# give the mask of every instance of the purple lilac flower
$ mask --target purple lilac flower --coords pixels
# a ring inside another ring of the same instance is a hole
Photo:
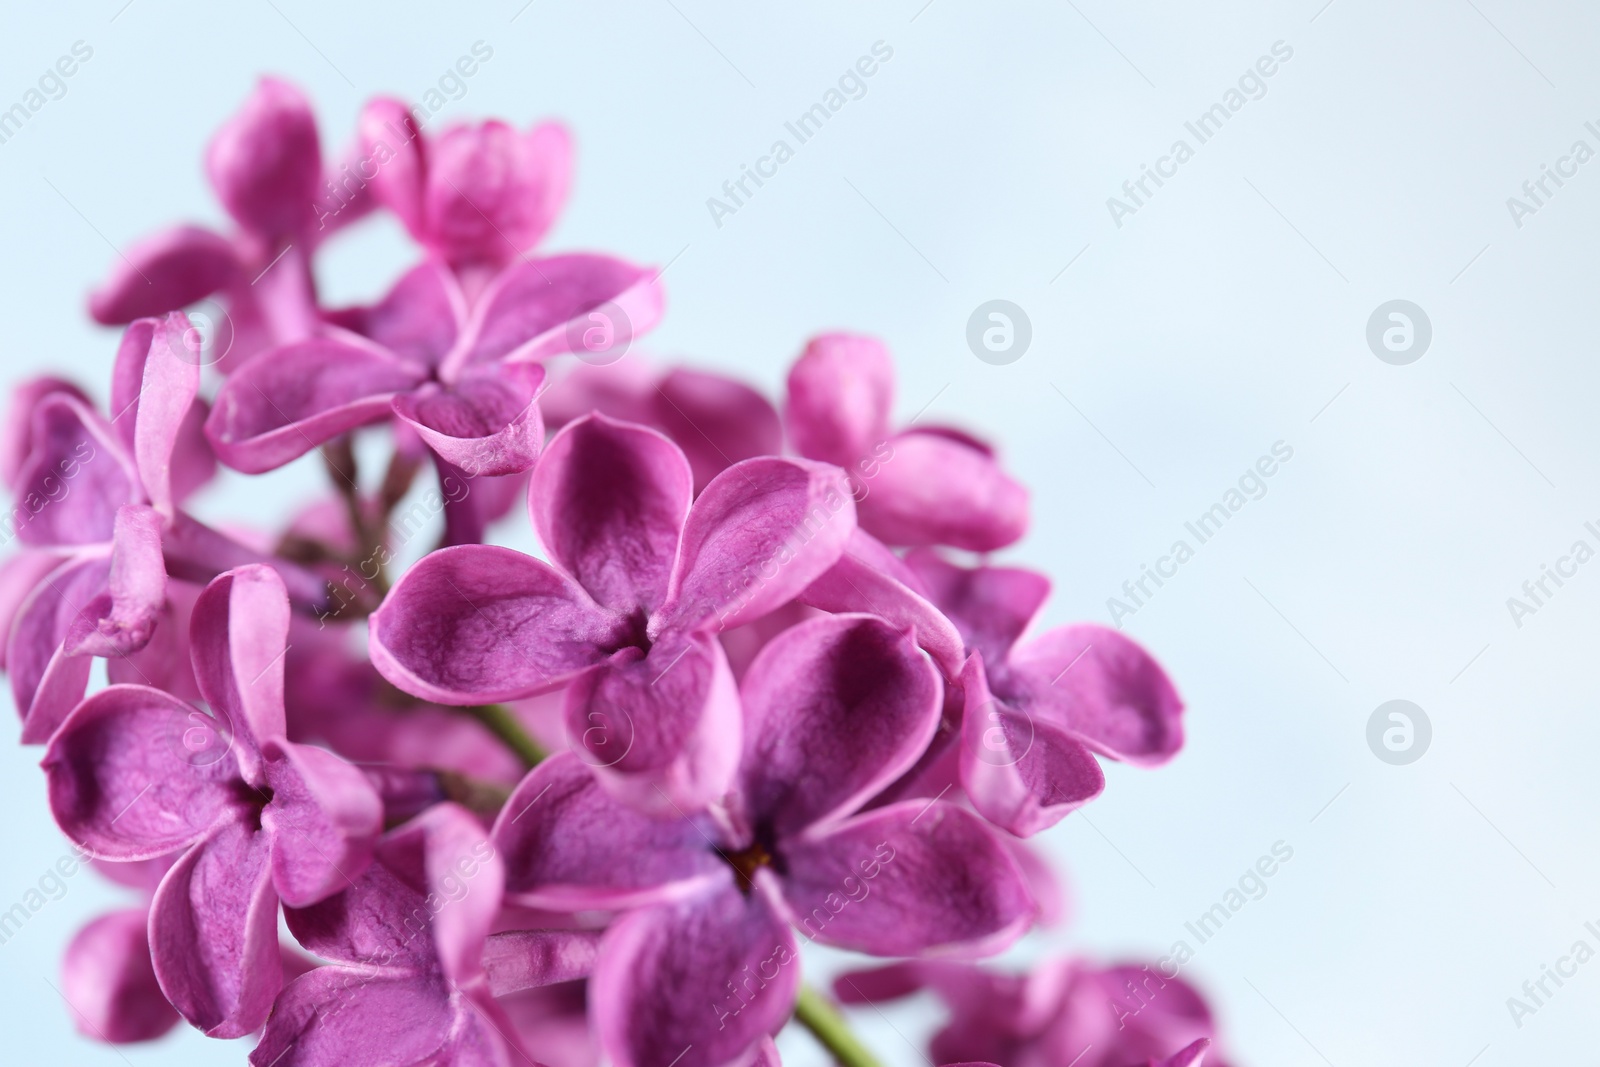
[[[885,347],[874,338],[848,334],[825,334],[812,339],[790,370],[784,415],[792,446],[803,456],[836,464],[850,472],[858,501],[861,527],[887,544],[899,546],[939,544],[982,552],[998,549],[1017,541],[1027,529],[1028,491],[1002,471],[988,446],[961,432],[939,427],[892,431],[890,424],[894,378],[893,365]]]
[[[566,685],[568,734],[609,788],[644,810],[698,809],[725,792],[738,759],[740,726],[733,680],[715,632],[762,615],[785,603],[836,560],[855,518],[841,472],[821,464],[771,457],[748,460],[723,471],[691,505],[692,475],[682,451],[654,430],[592,414],[569,425],[551,441],[531,480],[529,507],[551,564],[496,546],[463,546],[435,551],[406,573],[371,620],[371,655],[380,672],[402,690],[438,703],[470,705],[512,699]]]
[[[602,1047],[619,1066],[732,1063],[784,1023],[798,984],[796,928],[821,943],[878,955],[997,951],[1018,936],[1033,919],[1037,907],[1009,850],[981,820],[949,802],[917,800],[863,810],[863,805],[918,758],[937,726],[941,697],[938,673],[909,639],[873,617],[842,615],[815,619],[784,632],[764,648],[739,688],[745,723],[743,748],[733,792],[708,812],[663,819],[637,814],[605,793],[575,754],[552,757],[529,774],[501,811],[493,836],[506,858],[508,898],[551,909],[632,909],[607,929],[595,970],[591,1006]]]
[[[238,228],[228,237],[196,225],[180,225],[136,243],[88,302],[93,319],[113,326],[186,308],[218,293],[228,304],[226,318],[213,324],[224,335],[215,342],[226,350],[204,354],[226,373],[265,348],[309,336],[319,321],[310,266],[314,249],[334,231],[320,224],[314,205],[324,180],[317,128],[309,103],[297,88],[276,78],[263,78],[235,115],[220,127],[206,152],[205,169],[213,189]],[[338,217],[339,226],[356,219],[371,205],[365,201]],[[187,342],[198,360],[202,350],[192,337]]]
[[[935,1062],[982,1061],[1013,1067],[1054,1067],[1074,1061],[1081,1067],[1192,1067],[1215,1038],[1216,1026],[1207,1003],[1190,984],[1149,965],[1127,964],[1099,967],[1080,960],[1052,958],[1021,974],[992,971],[971,965],[938,961],[910,961],[842,975],[834,983],[835,994],[846,1004],[874,1004],[895,1000],[925,988],[933,991],[950,1013],[949,1021],[934,1035],[928,1051]],[[1221,1060],[1210,1059],[1211,1067],[1225,1067]]]
[[[362,774],[325,750],[296,745],[284,739],[283,660],[290,611],[283,583],[271,569],[257,564],[224,574],[209,585],[195,606],[191,634],[195,675],[210,711],[202,711],[148,686],[113,685],[79,704],[52,739],[44,759],[52,809],[64,833],[91,853],[109,860],[145,860],[186,848],[157,888],[151,908],[150,939],[155,973],[168,999],[189,1022],[215,1036],[239,1036],[260,1026],[282,979],[276,936],[278,901],[304,907],[338,891],[363,869],[381,824],[381,802]]]

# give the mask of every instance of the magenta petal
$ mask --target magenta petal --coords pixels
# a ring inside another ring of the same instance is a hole
[[[10,489],[17,488],[19,472],[33,450],[33,412],[43,399],[54,393],[63,393],[92,408],[92,402],[76,384],[56,376],[42,375],[23,381],[12,387],[3,422],[0,422],[0,484]],[[20,518],[13,510],[13,520]]]
[[[422,381],[426,372],[353,335],[343,334],[292,343],[260,354],[235,371],[221,388],[205,428],[219,459],[246,473],[260,473],[282,465],[337,435],[388,416],[394,394],[409,390]]]
[[[205,714],[163,692],[142,686],[116,685],[93,694],[74,710],[51,740],[43,760],[52,812],[63,832],[97,856],[122,861],[146,859],[166,854],[193,842],[237,802],[229,785],[239,771],[228,750],[232,738]]]
[[[813,619],[782,632],[763,649],[749,669],[741,689],[748,735],[741,765],[741,794],[748,818],[782,837],[850,813],[912,766],[928,745],[938,725],[943,692],[936,670],[908,637],[869,615],[839,615]]]
[[[9,641],[19,639],[25,643],[42,642],[43,657],[47,658],[58,636],[53,623],[41,634],[34,627],[22,634],[15,633],[12,626],[25,606],[50,573],[63,564],[64,558],[56,552],[25,548],[0,560],[0,633],[7,638],[0,646],[0,670],[9,670]],[[26,701],[18,701],[19,710],[25,711]],[[103,568],[106,561],[96,559],[95,564]]]
[[[137,415],[151,343],[156,333],[158,322],[157,318],[145,318],[132,323],[123,331],[114,360],[110,388],[111,425],[128,452],[134,452]]]
[[[453,127],[431,143],[425,194],[430,243],[455,263],[507,263],[535,245],[549,227],[565,198],[570,172],[570,144],[564,128],[554,123],[544,124],[525,136],[499,120]]]
[[[593,414],[571,423],[552,439],[532,479],[529,500],[533,524],[552,560],[572,575],[600,603],[623,613],[654,611],[664,599],[692,493],[692,478],[682,451],[656,431]]]
[[[685,527],[671,595],[661,614],[673,625],[689,628],[708,626],[726,630],[757,618],[793,599],[837,562],[855,526],[855,509],[844,476],[836,467],[804,461],[768,457],[744,461],[729,468],[712,481],[692,506]]]
[[[789,372],[785,419],[793,445],[802,455],[852,469],[888,436],[888,421],[893,395],[893,366],[886,348],[874,338],[848,334],[825,334],[811,340]]]
[[[110,277],[89,296],[89,314],[102,325],[118,325],[188,307],[237,281],[240,271],[233,245],[225,238],[200,226],[180,225],[135,242],[114,265]]]
[[[407,571],[369,621],[371,659],[383,676],[406,692],[445,704],[476,704],[523,697],[558,685],[579,671],[603,661],[620,631],[620,620],[602,611],[581,589],[545,563],[506,548],[470,545],[436,550]]]
[[[72,629],[101,605],[107,587],[109,560],[97,555],[68,560],[43,576],[22,602],[13,620],[6,656],[13,698],[24,723],[23,743],[43,743],[83,696],[91,665],[89,658],[70,655],[63,645]]]
[[[239,755],[247,777],[259,784],[252,767],[260,741],[284,734],[284,662],[289,624],[289,605],[283,581],[270,567],[254,563],[226,572],[210,583],[196,600],[191,619],[190,638],[197,682],[210,708],[233,724],[251,744],[241,745]]]
[[[477,818],[455,803],[445,803],[435,806],[383,837],[375,850],[378,860],[424,892],[430,904],[432,941],[440,969],[451,982],[464,985],[478,981],[481,975],[480,963],[485,940],[500,909],[506,871]]]
[[[961,783],[976,809],[995,824],[1019,836],[1028,836],[1052,825],[1104,789],[1104,773],[1088,749],[1077,737],[1051,718],[1031,715],[991,695],[979,655],[972,657],[964,674],[965,705],[960,750]]]
[[[374,862],[355,878],[354,887],[305,908],[285,908],[285,920],[298,944],[321,958],[347,964],[397,971],[422,972],[437,968],[437,957],[430,935],[431,914],[426,902],[426,889],[420,876],[405,880],[381,862]]]
[[[1157,1061],[1151,1061],[1152,1067],[1200,1067],[1205,1056],[1211,1045],[1211,1041],[1205,1037],[1195,1041],[1170,1057]]]
[[[978,552],[993,551],[1017,541],[1027,530],[1029,501],[1027,489],[1003,473],[993,458],[942,433],[904,432],[890,439],[891,454],[864,483],[868,493],[859,505],[861,526],[889,545],[941,544]]]
[[[989,567],[964,568],[948,562],[931,549],[920,548],[908,553],[905,563],[916,574],[932,599],[959,629],[969,649],[982,652],[988,664],[1001,664],[1042,608],[1050,592],[1050,581],[1045,575],[1019,568]]]
[[[588,254],[573,254],[519,261],[501,272],[477,302],[465,335],[445,365],[447,369],[499,359],[530,360],[572,351],[581,345],[587,328],[605,328],[611,335],[607,349],[646,332],[659,320],[662,308],[661,290],[655,271],[608,257]]]
[[[483,954],[483,966],[492,992],[496,996],[587,978],[592,972],[597,955],[599,933],[585,930],[516,930],[491,935],[486,942]]]
[[[669,371],[655,386],[655,422],[682,448],[693,470],[696,491],[701,490],[717,475],[734,463],[759,456],[780,454],[782,447],[782,427],[776,410],[762,394],[735,379],[681,367]]]
[[[189,408],[178,428],[170,459],[170,491],[173,501],[180,504],[197,490],[215,478],[218,466],[216,456],[203,430],[211,409],[204,399],[196,398]]]
[[[503,855],[507,873],[506,894],[527,906],[558,910],[612,910],[684,895],[725,869],[707,841],[713,830],[707,817],[661,819],[640,814],[608,794],[576,753],[552,755],[526,776],[503,807],[492,832],[493,841]]]
[[[374,173],[368,184],[376,201],[395,214],[413,236],[422,237],[424,230],[423,193],[426,163],[423,138],[414,118],[405,104],[393,98],[380,97],[367,102],[358,118],[358,135],[363,159],[370,160]]]
[[[407,272],[376,306],[343,312],[338,316],[342,324],[411,363],[421,367],[434,367],[457,341],[460,324],[466,318],[466,299],[454,277],[443,264],[429,260]]]
[[[272,886],[268,839],[239,819],[225,819],[183,856],[164,877],[151,905],[150,931],[154,970],[169,1001],[190,1023],[214,1037],[239,1037],[261,1027],[282,982],[277,938],[278,900]]]
[[[304,907],[349,887],[370,861],[373,844],[383,827],[383,804],[362,771],[323,749],[270,740],[265,747],[267,781],[274,796],[261,815],[262,827],[272,836],[272,870],[275,889],[287,906]]]
[[[155,323],[135,322],[129,329],[119,353],[113,396],[115,426],[132,426],[132,449],[146,495],[156,508],[169,516],[172,511],[172,455],[199,388],[200,364],[187,357],[184,338],[192,328],[187,316],[175,311]],[[128,397],[126,390],[137,373],[138,390]]]
[[[66,393],[54,393],[45,397],[33,411],[32,452],[19,471],[13,514],[17,516],[17,537],[27,543],[41,545],[93,544],[111,540],[117,507],[143,501],[136,467],[109,425],[88,407]]]
[[[167,1033],[180,1019],[161,993],[152,967],[147,932],[147,912],[141,907],[110,912],[99,917],[81,929],[70,942],[62,960],[62,994],[72,1008],[79,1032],[89,1038],[118,1044],[152,1040]]]
[[[801,603],[830,612],[866,612],[880,617],[898,629],[913,632],[917,643],[930,654],[946,678],[958,677],[965,659],[962,635],[938,607],[919,592],[921,584],[896,555],[859,527],[851,536],[839,561],[799,595]]]
[[[143,648],[149,642],[166,600],[166,576],[162,553],[162,517],[151,507],[130,504],[118,510],[108,577],[108,594],[77,614],[68,630],[64,646],[69,654],[108,657],[124,657]]]
[[[544,440],[544,426],[535,400],[545,371],[538,365],[494,365],[470,371],[448,388],[429,383],[409,393],[397,395],[392,402],[395,412],[415,429],[433,451],[454,466],[473,476],[498,476],[523,472],[533,467]]]
[[[238,111],[218,131],[206,150],[206,172],[220,200],[237,221],[257,235],[277,236],[295,233],[311,220],[321,181],[321,158],[315,119],[302,92],[287,83],[271,77],[262,79]]]
[[[606,932],[590,990],[591,1010],[602,1048],[617,1067],[716,1067],[739,1060],[782,1025],[792,1010],[799,983],[799,959],[793,933],[760,891],[742,895],[729,879],[725,884],[684,900],[630,912]]]
[[[987,954],[1003,949],[1023,933],[1034,919],[1035,905],[1022,876],[996,832],[975,815],[946,801],[905,801],[855,817],[828,832],[783,843],[788,872],[781,878],[785,902],[801,930],[817,941],[878,956],[904,956],[940,952]]]
[[[279,996],[257,1048],[249,1055],[251,1067],[386,1067],[390,1065],[455,1064],[463,1062],[441,1054],[452,1041],[452,1032],[462,1021],[442,974],[388,975],[378,970],[323,966],[294,979]]]
[[[1086,624],[1053,629],[1015,648],[1009,662],[1008,686],[1016,687],[1019,707],[1025,702],[1030,711],[1046,713],[1085,739],[1095,749],[1111,757],[1146,765],[1163,763],[1183,746],[1182,702],[1164,670],[1141,646],[1112,629]]]
[[[627,804],[662,817],[700,810],[726,793],[736,769],[742,732],[737,690],[721,644],[708,634],[671,634],[656,643],[646,657],[627,649],[605,668],[576,678],[567,692],[565,713],[570,741],[583,755],[603,784]]]

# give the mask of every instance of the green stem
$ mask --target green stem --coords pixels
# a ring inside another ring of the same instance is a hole
[[[804,1026],[842,1067],[881,1067],[880,1062],[850,1030],[839,1010],[822,994],[809,986],[801,985],[793,1017]]]
[[[501,741],[531,769],[543,760],[548,754],[542,746],[530,736],[508,708],[499,703],[466,707],[462,709],[478,721]]]

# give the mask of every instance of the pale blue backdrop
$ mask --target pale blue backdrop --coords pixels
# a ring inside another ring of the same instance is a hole
[[[900,361],[899,414],[958,422],[993,436],[1035,495],[1035,528],[1007,557],[1050,571],[1057,583],[1049,621],[1112,620],[1111,598],[1184,538],[1196,551],[1121,624],[1164,658],[1188,700],[1189,747],[1159,772],[1112,768],[1105,796],[1042,838],[1072,883],[1073,922],[1012,952],[1019,961],[1062,947],[1099,956],[1161,955],[1277,841],[1294,856],[1184,968],[1218,1004],[1228,1044],[1241,1064],[1506,1067],[1593,1053],[1600,964],[1583,967],[1535,1013],[1514,1021],[1506,1003],[1600,919],[1594,674],[1600,566],[1581,567],[1533,614],[1514,620],[1506,602],[1598,521],[1594,271],[1600,163],[1561,162],[1600,116],[1600,10],[1575,3],[1474,0],[980,4],[965,0],[809,4],[802,10],[698,0],[433,4],[102,0],[77,5],[12,5],[0,43],[0,109],[18,101],[78,41],[93,54],[0,150],[0,283],[8,339],[0,373],[7,382],[48,368],[103,382],[115,335],[85,322],[82,296],[133,239],[180,218],[221,221],[198,167],[203,142],[262,72],[281,72],[314,95],[329,149],[344,143],[361,102],[378,91],[418,97],[479,40],[493,50],[448,116],[564,117],[578,134],[577,191],[547,247],[604,249],[669,266],[669,314],[650,345],[775,386],[810,332],[843,326],[884,336]],[[119,893],[81,874],[0,949],[0,1018],[8,1063],[241,1063],[246,1051],[186,1033],[154,1047],[111,1051],[77,1039],[52,985],[65,939]],[[0,910],[23,897],[65,848],[46,811],[36,751],[0,745]],[[893,57],[738,210],[715,219],[707,204],[880,41]],[[409,254],[395,226],[379,222],[329,251],[323,284],[335,300],[376,295]],[[306,464],[265,480],[230,479],[199,509],[274,523],[315,484]],[[993,298],[1015,302],[1031,320],[1031,347],[1009,366],[980,361],[965,341],[969,315]],[[1368,717],[1390,699],[1412,700],[1432,723],[1422,759],[1391,766],[1368,749]],[[1431,345],[1406,366],[1380,360],[1366,341],[1369,316],[1389,300],[1413,301],[1431,322]],[[1293,456],[1203,545],[1184,530],[1281,441]],[[888,1058],[913,1065],[933,1007],[923,1001],[862,1026]],[[1185,126],[1220,102],[1230,117],[1203,141]],[[1569,173],[1532,202],[1521,190],[1548,167]],[[784,1044],[795,1064],[822,1062],[803,1036]],[[1122,191],[1148,168],[1168,174],[1134,198]]]

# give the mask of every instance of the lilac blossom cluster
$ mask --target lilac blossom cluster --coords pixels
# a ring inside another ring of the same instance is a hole
[[[938,1063],[1059,1064],[1093,1046],[1085,1067],[1199,1064],[1215,1029],[1200,997],[1178,980],[1068,959],[1016,977],[960,962],[1001,951],[1060,910],[1053,875],[1025,841],[1103,791],[1102,759],[1162,764],[1182,746],[1181,701],[1159,664],[1124,635],[1092,624],[1033,631],[1050,589],[1044,575],[983,560],[1025,534],[1029,496],[984,442],[954,428],[892,425],[894,370],[884,345],[864,335],[822,334],[804,346],[777,406],[743,383],[698,370],[581,358],[597,321],[642,335],[663,310],[659,272],[605,254],[534,252],[569,189],[571,138],[554,122],[521,132],[497,120],[426,131],[426,114],[382,98],[363,110],[350,157],[371,161],[352,200],[331,218],[315,206],[328,177],[311,108],[294,87],[268,78],[210,141],[205,168],[233,232],[181,225],[139,244],[89,301],[98,322],[123,326],[104,407],[73,382],[41,377],[18,388],[0,447],[18,551],[0,569],[4,662],[27,744],[42,745],[50,808],[62,830],[98,869],[137,892],[139,904],[92,921],[67,948],[63,988],[84,1033],[110,1043],[154,1039],[182,1020],[219,1039],[256,1035],[255,1066],[411,1064],[697,1067],[778,1062],[772,1036],[794,1019],[844,1064],[876,1062],[849,1032],[838,1004],[801,981],[803,941],[899,961],[840,979],[837,999],[866,1004],[929,987],[957,1013],[931,1047]],[[315,252],[339,227],[381,209],[414,237],[421,257],[375,305],[329,309],[317,300]],[[261,475],[320,449],[332,488],[276,531],[209,523],[187,509],[219,467]],[[484,543],[485,531],[524,501],[543,559]],[[420,498],[441,542],[401,574],[394,570]],[[226,309],[227,351],[205,350],[185,310],[204,300]],[[355,432],[388,449],[382,477],[359,468]]]

